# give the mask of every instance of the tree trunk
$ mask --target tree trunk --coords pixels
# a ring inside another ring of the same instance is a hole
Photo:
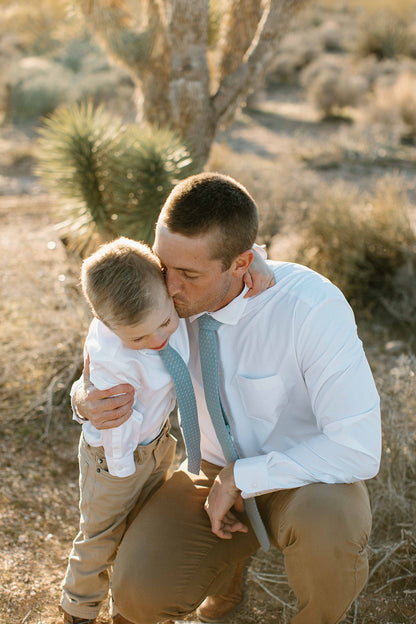
[[[268,68],[273,61],[281,39],[294,15],[308,0],[230,0],[223,2],[224,12],[221,23],[217,49],[213,54],[215,65],[210,71],[208,65],[208,36],[209,0],[77,0],[110,55],[129,70],[136,86],[137,121],[171,128],[179,132],[192,151],[194,157],[201,167],[205,164],[218,127],[232,118],[251,92],[261,83]]]

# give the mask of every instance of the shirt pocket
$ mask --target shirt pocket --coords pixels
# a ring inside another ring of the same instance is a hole
[[[240,375],[236,376],[237,385],[244,408],[245,412],[248,417],[264,421],[264,420],[275,423],[281,410],[288,402],[288,397],[282,377],[278,373],[270,376],[261,378],[251,378]]]

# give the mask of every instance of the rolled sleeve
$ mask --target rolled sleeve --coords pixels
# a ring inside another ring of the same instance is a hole
[[[79,423],[79,424],[83,424],[88,421],[80,415],[78,411],[74,402],[74,396],[82,380],[82,378],[80,378],[74,382],[71,388],[70,395],[71,404],[73,417],[73,420]]]

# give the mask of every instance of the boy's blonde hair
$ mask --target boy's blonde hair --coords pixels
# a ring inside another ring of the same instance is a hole
[[[165,288],[164,278],[160,263],[147,245],[127,238],[122,237],[102,246],[93,254],[83,261],[81,272],[81,281],[83,292],[95,316],[111,328],[119,326],[129,326],[139,323],[155,302],[155,288],[161,287]]]

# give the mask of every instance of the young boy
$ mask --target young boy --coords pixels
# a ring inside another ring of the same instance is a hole
[[[168,295],[159,262],[147,246],[124,237],[103,246],[83,263],[81,274],[82,288],[94,315],[85,344],[90,360],[91,380],[97,388],[104,389],[121,382],[130,383],[136,388],[132,417],[116,429],[97,430],[88,421],[84,424],[79,446],[80,488],[80,530],[74,541],[63,586],[61,602],[65,623],[93,622],[109,591],[109,570],[124,532],[129,514],[134,508],[136,513],[150,495],[166,478],[175,453],[176,442],[169,432],[168,416],[175,406],[176,398],[173,382],[158,353],[169,343],[187,361],[190,354],[184,322],[180,324],[172,299]]]
[[[148,498],[165,480],[175,454],[176,440],[170,435],[168,417],[176,402],[174,384],[160,356],[169,343],[187,364],[189,357],[189,346],[185,322],[180,322],[172,300],[168,295],[159,261],[146,245],[126,238],[120,238],[105,245],[83,262],[81,274],[82,289],[94,315],[85,344],[85,351],[89,356],[91,382],[100,390],[122,383],[129,383],[136,389],[132,416],[117,428],[98,430],[88,421],[84,422],[79,446],[80,488],[80,530],[74,541],[63,586],[61,601],[65,624],[93,624],[109,588],[109,571],[132,511],[137,514]],[[270,271],[259,259],[260,265],[246,281],[251,287],[263,289],[262,278],[270,281]],[[112,622],[124,621],[117,614]]]

